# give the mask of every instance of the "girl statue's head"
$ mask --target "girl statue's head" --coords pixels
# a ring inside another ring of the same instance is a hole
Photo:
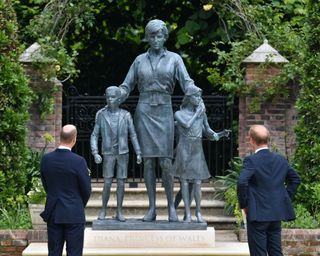
[[[182,102],[181,107],[182,108],[186,106],[186,105],[190,103],[194,105],[199,105],[202,101],[202,97],[201,99],[202,93],[202,89],[196,86],[191,86],[186,90],[185,95]]]

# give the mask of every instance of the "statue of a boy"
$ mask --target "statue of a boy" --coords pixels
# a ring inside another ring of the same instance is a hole
[[[102,208],[97,219],[104,219],[106,215],[106,211],[109,198],[112,181],[114,174],[115,166],[117,163],[117,208],[115,218],[119,221],[125,221],[122,211],[122,206],[124,195],[124,183],[127,176],[127,170],[129,157],[128,140],[129,135],[137,156],[137,163],[141,164],[141,152],[133,122],[131,115],[129,112],[123,109],[119,108],[120,102],[121,92],[119,88],[115,86],[111,86],[106,89],[106,96],[107,106],[99,110],[96,115],[95,125],[90,139],[91,149],[95,162],[98,164],[102,162],[102,158],[99,154],[98,145],[99,134],[102,138],[101,151],[103,158],[103,170],[104,184],[102,198]]]

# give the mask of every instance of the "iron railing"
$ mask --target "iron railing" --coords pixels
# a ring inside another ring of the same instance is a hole
[[[63,124],[69,123],[76,125],[78,130],[77,144],[74,148],[75,152],[81,155],[86,159],[91,172],[93,182],[103,182],[102,175],[102,165],[96,165],[90,151],[90,136],[94,126],[95,120],[95,115],[98,110],[105,106],[105,96],[82,96],[75,93],[70,93],[64,100]],[[228,139],[224,138],[216,142],[203,138],[203,147],[208,166],[212,176],[223,175],[225,170],[227,169],[228,163],[233,157],[233,141],[232,136]],[[232,127],[233,107],[228,105],[228,100],[226,96],[210,95],[204,95],[203,97],[210,126],[216,132]],[[128,170],[128,180],[132,183],[138,183],[143,181],[143,164],[139,165],[136,164],[136,157],[133,149],[131,143],[129,143],[130,155]],[[120,107],[131,112],[133,116],[138,99],[138,96],[130,96]],[[172,104],[174,112],[179,109],[183,96],[172,96]],[[158,182],[161,182],[161,174],[158,164],[156,172]]]

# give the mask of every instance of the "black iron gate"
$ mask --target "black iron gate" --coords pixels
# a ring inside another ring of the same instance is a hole
[[[90,136],[94,126],[96,112],[106,105],[105,96],[83,96],[79,95],[74,87],[69,90],[69,95],[65,97],[63,111],[63,124],[72,124],[76,125],[78,132],[77,143],[74,149],[75,152],[85,157],[90,168],[93,181],[98,182],[103,182],[102,177],[102,165],[96,165],[90,151]],[[233,140],[231,135],[230,139],[223,138],[217,142],[207,140],[205,137],[203,140],[203,147],[208,166],[212,176],[223,175],[226,168],[233,155]],[[228,101],[226,96],[210,96],[204,95],[203,97],[210,126],[213,130],[218,132],[226,128],[232,128],[233,107],[227,104]],[[143,165],[137,165],[135,161],[136,157],[131,144],[129,142],[130,152],[130,157],[128,169],[128,180],[135,183],[143,181]],[[138,100],[138,96],[130,96],[120,107],[131,112],[132,117]],[[174,112],[179,109],[183,96],[172,96],[172,104]],[[157,166],[157,174],[158,182],[161,182],[160,168]]]

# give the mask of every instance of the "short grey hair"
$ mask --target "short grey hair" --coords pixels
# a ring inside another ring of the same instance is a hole
[[[116,93],[116,95],[118,98],[121,97],[121,91],[119,87],[115,86],[108,86],[110,87],[106,88],[105,93],[106,97],[111,91],[115,91]]]
[[[155,19],[148,22],[145,28],[145,40],[147,39],[150,34],[157,32],[160,30],[162,31],[166,39],[168,38],[168,33],[169,33],[166,25],[164,21],[157,19]]]

